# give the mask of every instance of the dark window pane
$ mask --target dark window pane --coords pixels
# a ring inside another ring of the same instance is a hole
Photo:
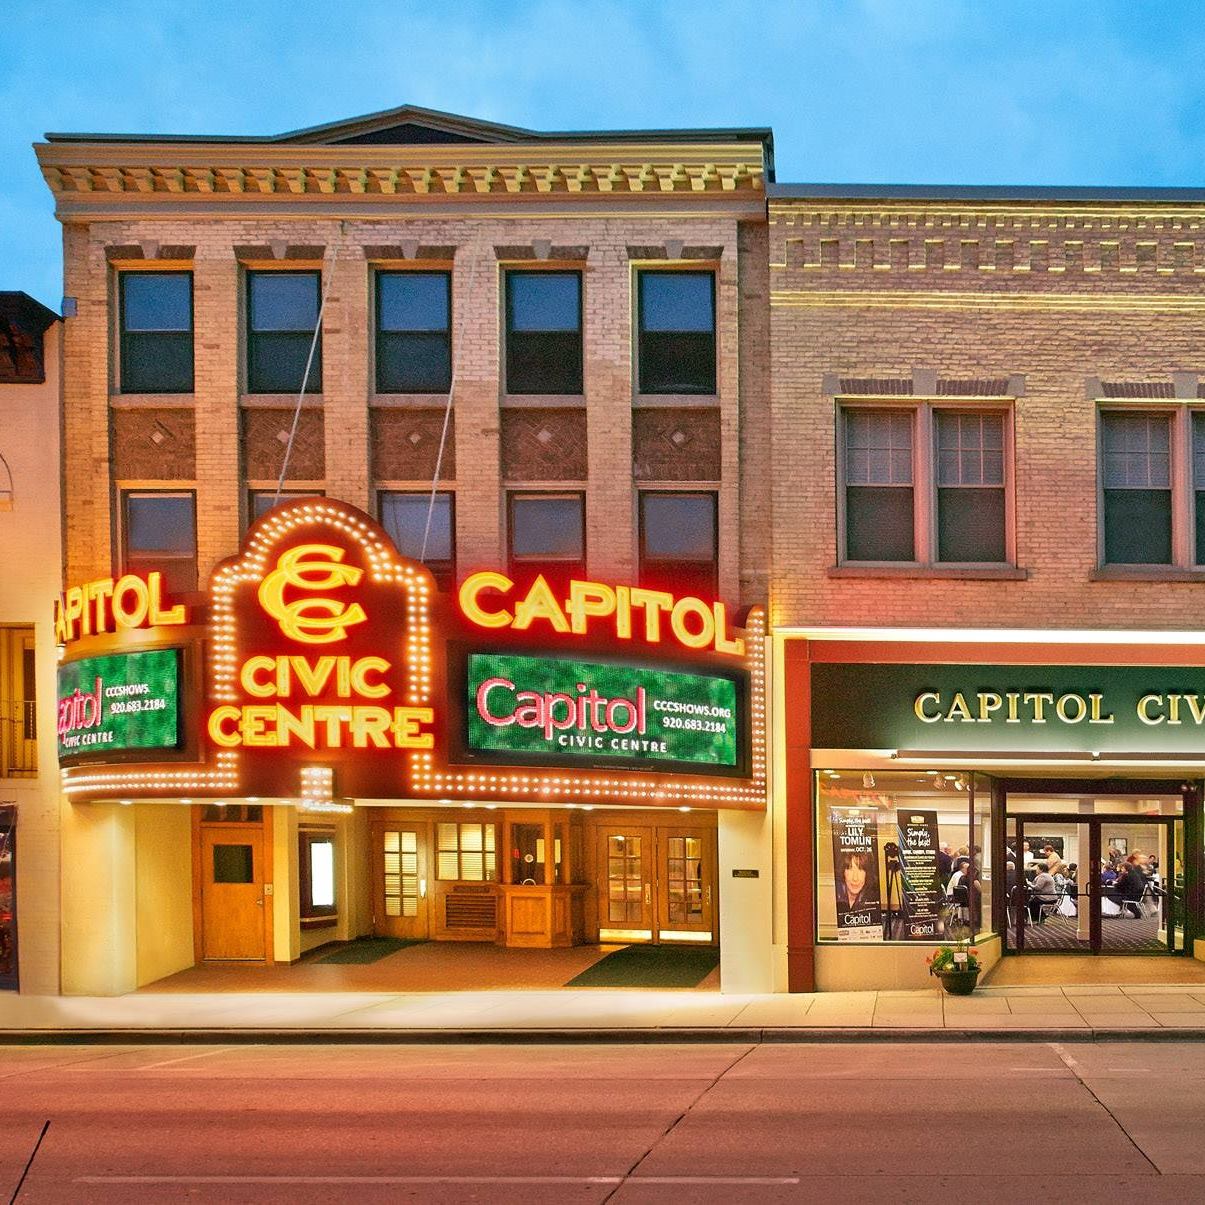
[[[640,276],[641,330],[645,332],[686,332],[713,333],[715,328],[714,311],[714,275],[708,272],[675,273],[671,272],[642,272]]]
[[[583,553],[583,505],[580,497],[515,496],[511,502],[511,556],[517,559],[552,559],[581,560]]]
[[[515,332],[580,332],[580,274],[573,272],[509,272],[507,276],[508,300],[508,329]]]
[[[122,329],[127,332],[189,332],[192,328],[191,273],[123,273],[121,277],[122,309]]]
[[[191,495],[170,495],[132,494],[127,497],[127,548],[133,554],[163,553],[187,556],[195,552],[194,502]]]
[[[248,274],[249,300],[249,327],[252,332],[308,331],[311,335],[317,322],[319,308],[319,273],[292,273],[254,272]]]
[[[215,845],[213,847],[213,883],[248,884],[254,882],[253,861],[253,847],[249,845]]]
[[[663,494],[650,492],[641,496],[641,514],[644,552],[648,559],[689,561],[712,560],[715,554],[716,534],[715,496],[711,494]]]
[[[582,345],[580,333],[510,334],[507,341],[507,392],[513,394],[580,394],[582,390]]]
[[[913,490],[909,487],[849,486],[846,491],[846,558],[855,561],[913,561],[915,557],[913,510]]]
[[[449,327],[449,276],[445,273],[380,273],[377,278],[379,327],[380,331],[409,332],[446,332]]]
[[[668,591],[678,596],[695,596],[705,600],[714,598],[717,590],[717,573],[714,559],[693,561],[681,560],[659,560],[646,558],[641,561],[639,580],[642,587]]]
[[[1002,489],[976,488],[939,488],[938,493],[938,560],[944,562],[1004,562],[1006,558],[1005,537],[1005,495]]]
[[[312,341],[312,332],[293,334],[252,334],[248,340],[248,388],[251,393],[294,393],[300,390]],[[315,349],[306,388],[307,393],[320,392],[322,376],[322,348],[320,339]]]
[[[410,493],[386,492],[379,495],[380,522],[402,555],[414,560],[420,560],[431,498],[428,493]],[[426,562],[430,563],[449,562],[453,559],[454,539],[452,494],[436,493],[427,540]]]
[[[715,393],[715,340],[712,334],[681,334],[643,333],[640,340],[639,379],[640,392],[647,394],[668,393],[711,394]]]
[[[1131,489],[1108,489],[1104,490],[1105,526],[1105,562],[1111,564],[1171,564],[1171,493],[1165,489]]]
[[[449,336],[445,333],[414,333],[379,332],[377,338],[376,387],[378,393],[445,393],[451,388],[451,353]]]
[[[164,393],[191,392],[193,388],[192,280],[190,273],[123,273],[120,279],[121,309],[120,358],[121,391],[128,393]]]
[[[1195,494],[1196,565],[1205,565],[1205,489],[1198,489]]]

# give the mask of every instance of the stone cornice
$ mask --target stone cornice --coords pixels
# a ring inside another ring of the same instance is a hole
[[[611,195],[744,200],[764,198],[763,146],[755,143],[680,145],[599,144],[581,145],[524,144],[429,146],[306,146],[43,143],[35,147],[44,177],[56,198],[85,206],[91,201],[128,201],[132,210],[143,200],[202,199],[231,203],[287,198],[302,202],[351,196],[361,200],[532,198]]]

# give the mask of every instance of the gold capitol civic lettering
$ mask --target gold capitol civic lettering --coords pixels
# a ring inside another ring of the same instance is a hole
[[[276,568],[264,577],[258,591],[258,600],[263,609],[277,621],[283,634],[291,639],[310,644],[332,643],[346,639],[348,627],[367,621],[367,617],[360,603],[347,604],[332,598],[304,598],[286,602],[285,591],[289,586],[308,591],[321,591],[357,585],[363,576],[363,569],[341,563],[346,553],[342,548],[324,544],[302,544],[288,550],[279,557]]]

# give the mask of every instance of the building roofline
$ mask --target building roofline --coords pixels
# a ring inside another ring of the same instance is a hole
[[[45,330],[59,320],[61,316],[38,301],[26,292],[19,290],[0,290],[0,315],[11,318],[18,317],[41,330]]]
[[[1003,202],[1095,202],[1128,203],[1138,202],[1205,203],[1205,188],[1175,187],[1028,186],[1022,185],[914,185],[806,183],[780,183],[767,182],[767,200],[887,200]]]

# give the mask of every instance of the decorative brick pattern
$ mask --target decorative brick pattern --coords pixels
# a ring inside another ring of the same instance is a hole
[[[588,474],[587,441],[587,415],[583,409],[503,410],[501,417],[501,458],[503,479],[510,481],[584,481]]]
[[[126,481],[140,480],[191,481],[196,477],[194,412],[190,409],[139,409],[114,409],[112,432],[112,471],[115,478]]]
[[[722,475],[721,438],[721,416],[718,410],[710,408],[654,409],[637,409],[633,414],[633,473],[638,481],[718,481]]]
[[[243,446],[245,474],[248,480],[275,480],[279,478],[294,415],[292,410],[248,408],[243,411]],[[325,479],[324,416],[320,409],[311,407],[302,410],[289,462],[287,480],[317,481]]]
[[[374,481],[402,480],[407,481],[430,481],[435,473],[445,411],[433,408],[378,408],[371,411],[371,470]],[[443,480],[455,479],[456,469],[455,442],[455,422],[450,424],[439,474]]]

